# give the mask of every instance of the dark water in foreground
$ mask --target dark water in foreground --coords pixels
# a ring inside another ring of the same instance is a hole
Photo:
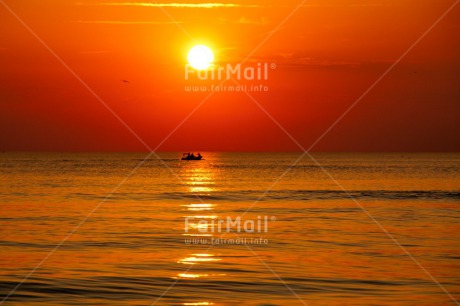
[[[178,153],[162,153],[143,162],[144,154],[38,154],[2,153],[0,159],[0,303],[7,305],[300,305],[453,305],[460,297],[460,154],[313,154],[320,166],[307,156],[297,161],[299,153],[278,154],[206,153],[204,161],[180,162]],[[241,216],[240,232],[234,222],[227,233],[228,217],[233,222]]]

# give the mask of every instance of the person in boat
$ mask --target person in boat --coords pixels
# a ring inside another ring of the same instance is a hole
[[[188,157],[192,158],[196,158],[195,157],[194,153],[190,153],[192,154]]]
[[[202,157],[200,153],[198,151],[197,158],[201,158]]]

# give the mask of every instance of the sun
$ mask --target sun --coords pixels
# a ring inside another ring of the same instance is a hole
[[[207,69],[212,63],[214,59],[214,55],[211,49],[208,47],[204,45],[197,45],[190,49],[188,53],[188,61],[191,66],[196,69],[199,70]]]

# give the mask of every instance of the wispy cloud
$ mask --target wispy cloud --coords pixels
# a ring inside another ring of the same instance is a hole
[[[316,7],[321,8],[326,8],[347,7],[376,7],[396,5],[400,4],[401,0],[376,0],[378,1],[370,0],[362,0],[358,1],[352,0],[342,0],[338,1],[325,2],[311,3],[307,3],[302,6],[307,8],[311,7],[312,8]]]
[[[131,25],[135,25],[140,24],[138,25],[149,24],[159,25],[164,24],[181,24],[185,22],[173,21],[127,21],[107,20],[98,20],[90,21],[82,20],[78,20],[77,23],[92,24],[110,24]]]
[[[252,4],[221,3],[217,2],[213,3],[163,3],[141,2],[114,2],[110,3],[99,3],[95,4],[83,3],[77,3],[77,5],[91,5],[114,6],[127,6],[150,7],[161,7],[184,8],[205,8],[209,9],[214,8],[223,8],[252,7],[254,8],[263,7],[262,5]]]
[[[80,51],[81,54],[89,55],[102,54],[110,53],[110,51],[104,50],[95,50],[91,51]]]
[[[262,17],[258,19],[252,19],[244,17],[242,17],[235,22],[239,24],[258,25],[262,25],[260,26],[266,25],[268,24],[268,20],[266,17]]]
[[[219,21],[222,24],[230,24],[251,25],[263,26],[268,25],[269,21],[268,22],[268,18],[264,17],[258,18],[253,19],[255,18],[240,17],[239,19],[232,19],[220,18]]]
[[[332,68],[336,67],[351,68],[357,68],[366,63],[362,62],[354,61],[349,61],[338,59],[317,58],[301,53],[288,52],[284,53],[266,54],[257,56],[253,56],[249,61],[260,62],[273,62],[279,65],[289,66],[294,67],[327,67]]]

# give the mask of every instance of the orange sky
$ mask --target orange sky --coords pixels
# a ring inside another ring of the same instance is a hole
[[[267,63],[276,64],[267,81],[241,81],[245,85],[264,84],[270,91],[249,94],[307,149],[315,142],[357,98],[370,87],[455,1],[448,0],[307,0],[284,24],[279,25],[301,1],[251,1],[231,0],[216,2],[209,9],[196,4],[210,1],[162,1],[152,2],[128,1],[1,0],[0,8],[0,151],[145,151],[145,147],[14,16],[2,3],[6,3],[19,18],[151,148],[155,148],[209,93],[185,92],[185,85],[201,84],[212,85],[217,81],[184,80],[184,67],[188,50],[198,42],[214,49],[217,65],[241,62],[251,53],[246,64]],[[315,151],[460,151],[460,39],[460,5],[452,10],[427,36],[314,147]],[[159,151],[291,151],[299,149],[261,109],[244,93],[216,92],[159,147]]]

